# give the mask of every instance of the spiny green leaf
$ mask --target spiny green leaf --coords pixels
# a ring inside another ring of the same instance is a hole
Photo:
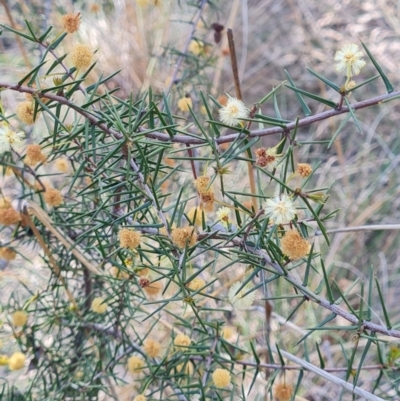
[[[326,105],[334,109],[336,109],[337,105],[335,102],[329,100],[313,94],[309,92],[303,90],[289,85],[284,85],[288,88],[292,90],[310,98],[317,101],[318,102]]]
[[[368,55],[374,65],[378,71],[384,82],[388,93],[390,93],[394,91],[394,87],[393,86],[382,69],[377,61],[372,55],[367,46],[361,41],[361,43]]]
[[[340,93],[340,87],[334,83],[330,81],[326,78],[311,69],[312,68],[306,67],[307,70],[313,75],[322,81],[333,89],[337,92]]]
[[[305,115],[308,116],[312,114],[310,109],[304,100],[300,93],[296,92],[295,94],[300,104]],[[296,86],[294,83],[294,82],[286,69],[284,69],[284,71],[290,83],[293,88],[296,88]]]

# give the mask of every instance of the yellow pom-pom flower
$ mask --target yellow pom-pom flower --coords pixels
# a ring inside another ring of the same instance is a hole
[[[24,354],[20,352],[16,352],[9,358],[8,363],[8,365],[9,369],[13,371],[22,369],[23,368],[25,364],[26,358]]]
[[[15,209],[10,206],[10,207],[0,209],[0,224],[5,225],[10,225],[17,224],[21,219],[20,213],[18,213]]]
[[[197,234],[194,227],[192,225],[191,227],[187,227],[177,228],[173,230],[172,231],[171,236],[173,243],[177,245],[181,249],[185,248],[187,242],[189,246],[192,246],[196,244],[197,240]]]
[[[231,222],[229,217],[230,215],[231,210],[227,207],[220,207],[216,213],[217,219],[221,221],[224,225],[229,225]]]
[[[187,335],[183,334],[179,334],[175,337],[174,341],[174,345],[178,347],[182,350],[183,350],[187,349],[188,345],[189,347],[191,343],[191,340]]]
[[[188,112],[190,110],[188,109],[193,107],[194,106],[190,97],[184,97],[180,99],[179,99],[177,104],[180,111],[184,112]]]
[[[33,166],[37,164],[40,163],[44,164],[47,159],[47,155],[43,154],[41,148],[39,144],[31,144],[27,146],[26,152],[26,156],[24,161],[26,165]]]
[[[337,62],[336,67],[336,71],[343,74],[349,78],[360,73],[360,71],[366,64],[363,59],[363,53],[359,50],[359,46],[353,43],[351,44],[347,44],[340,50],[336,52],[334,59]]]
[[[295,229],[287,231],[281,241],[281,247],[283,254],[288,255],[289,259],[294,260],[299,259],[309,254],[311,247],[310,243],[300,235],[300,233]]]
[[[67,173],[70,167],[69,161],[65,158],[61,157],[63,158],[58,158],[55,162],[55,167],[60,171],[64,173]]]
[[[83,68],[87,68],[91,65],[93,57],[93,52],[90,48],[90,47],[84,44],[78,44],[76,45],[75,45],[71,52],[70,56],[72,61],[72,63],[78,70]]]
[[[140,244],[141,237],[141,233],[133,230],[134,229],[122,228],[121,228],[119,232],[119,237],[120,247],[125,248],[132,250],[137,248]]]
[[[161,348],[161,344],[158,342],[150,338],[146,338],[144,342],[144,350],[149,357],[155,358],[160,354]]]
[[[220,107],[219,113],[220,121],[224,124],[231,126],[236,126],[242,121],[240,120],[249,117],[249,110],[242,101],[236,98],[229,97],[226,106]]]
[[[204,43],[198,40],[192,39],[189,45],[188,50],[191,53],[196,56],[201,55],[199,54],[204,54]]]
[[[29,125],[33,124],[35,120],[34,119],[34,112],[33,103],[30,101],[25,101],[20,103],[19,103],[16,109],[16,114],[19,119],[26,124]],[[37,119],[37,114],[36,117]]]
[[[72,33],[76,32],[79,28],[80,24],[80,13],[75,14],[73,13],[68,13],[62,17],[63,26],[65,31],[68,33]]]
[[[295,207],[294,207],[293,203],[287,195],[282,195],[272,199],[268,199],[266,203],[265,214],[273,220],[274,224],[280,224],[287,223],[295,218],[297,212]]]
[[[93,299],[91,307],[92,311],[98,314],[102,314],[106,312],[108,306],[103,297],[97,297]]]
[[[196,226],[202,226],[203,218],[203,212],[200,207],[192,207],[187,214],[188,220],[189,218],[190,223]]]
[[[9,357],[7,355],[1,354],[0,355],[0,366],[4,366],[8,364],[9,362]]]
[[[201,176],[194,180],[194,184],[199,194],[206,193],[210,190],[210,177],[206,176]]]
[[[231,376],[229,371],[225,369],[217,368],[214,372],[212,376],[213,380],[215,386],[221,388],[226,387],[229,385],[230,381],[230,376]]]
[[[292,398],[293,391],[293,387],[292,386],[288,384],[283,382],[278,382],[280,383],[276,383],[273,387],[273,392],[274,396],[277,401],[290,401]]]
[[[311,174],[313,170],[310,164],[306,163],[298,163],[297,166],[296,171],[301,177],[305,178],[311,175]]]
[[[13,325],[16,327],[20,327],[25,325],[28,319],[28,313],[22,310],[18,310],[13,313],[12,316]]]
[[[139,357],[134,355],[135,356],[131,356],[128,360],[128,371],[131,373],[138,373],[142,370],[144,365],[144,361]]]
[[[47,188],[43,195],[44,199],[45,202],[50,206],[56,207],[61,205],[63,202],[63,197],[60,191],[56,189],[52,188]]]
[[[15,259],[17,254],[12,249],[7,247],[2,247],[4,248],[0,248],[0,258],[2,258],[8,261],[14,260]]]
[[[193,291],[195,291],[199,290],[199,289],[204,287],[206,283],[205,282],[204,280],[198,277],[196,277],[187,284],[187,288]]]

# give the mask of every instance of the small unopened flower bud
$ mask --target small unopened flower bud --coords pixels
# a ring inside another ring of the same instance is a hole
[[[62,84],[63,82],[63,80],[61,76],[56,76],[54,77],[53,78],[53,82],[55,86],[58,86]]]
[[[317,203],[321,204],[325,204],[329,196],[321,192],[318,192],[314,193],[306,194],[306,197]]]

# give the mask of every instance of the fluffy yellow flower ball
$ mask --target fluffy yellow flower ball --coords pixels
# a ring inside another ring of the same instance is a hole
[[[187,284],[187,288],[193,291],[195,291],[199,290],[199,289],[204,287],[206,283],[205,282],[204,280],[198,277],[196,277]]]
[[[147,399],[143,394],[139,394],[141,395],[136,396],[133,401],[147,401]]]
[[[16,114],[19,119],[26,124],[29,125],[33,124],[35,120],[34,120],[33,116],[34,114],[34,110],[33,105],[31,101],[25,101],[18,104],[16,110]]]
[[[127,228],[124,228],[120,229],[119,234],[120,247],[125,248],[132,250],[138,247],[140,243],[141,237],[141,233]]]
[[[22,369],[24,367],[26,358],[24,354],[20,352],[16,352],[9,358],[8,365],[9,369],[13,371]]]
[[[105,313],[107,310],[107,303],[104,302],[104,298],[100,297],[97,297],[93,299],[91,307],[92,311],[96,313],[101,314]]]
[[[128,368],[129,372],[134,373],[138,373],[143,369],[144,363],[142,359],[140,357],[136,356],[131,356],[128,360]]]
[[[0,248],[0,258],[2,258],[8,261],[14,260],[15,259],[17,254],[12,249],[7,247],[2,247],[4,248]]]
[[[161,348],[161,344],[153,339],[147,338],[144,342],[144,350],[149,357],[155,358],[160,354]]]
[[[214,371],[214,372],[212,376],[215,386],[220,387],[220,388],[228,386],[230,382],[230,373],[228,370],[219,368]]]
[[[43,195],[44,199],[44,200],[49,206],[53,206],[55,207],[60,206],[63,202],[63,197],[60,191],[56,189],[52,188],[47,188]]]
[[[183,334],[179,334],[175,337],[174,342],[175,346],[177,346],[183,350],[187,349],[187,347],[191,344],[191,340],[187,335]]]
[[[21,310],[17,311],[15,311],[12,315],[12,316],[13,325],[16,327],[20,327],[25,325],[28,319],[28,315],[25,311]]]
[[[75,45],[71,52],[70,56],[72,61],[72,63],[78,70],[83,68],[87,68],[91,65],[93,57],[93,53],[89,46],[88,46],[84,44],[78,44],[76,45]]]

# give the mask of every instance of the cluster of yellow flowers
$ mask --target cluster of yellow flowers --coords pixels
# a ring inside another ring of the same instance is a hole
[[[8,368],[12,371],[14,371],[22,369],[25,365],[26,358],[24,354],[20,352],[15,352],[15,353],[11,355],[11,357],[6,356],[8,355],[0,355],[0,366],[4,366],[8,365]]]

